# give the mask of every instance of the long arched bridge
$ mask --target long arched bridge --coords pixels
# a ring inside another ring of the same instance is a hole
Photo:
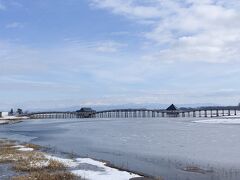
[[[95,111],[90,108],[82,108],[81,110],[72,112],[71,111],[61,112],[56,111],[46,112],[36,112],[25,114],[31,118],[36,119],[58,119],[81,118],[149,118],[172,117],[210,117],[233,116],[237,116],[238,112],[240,111],[240,107],[236,106],[209,107],[193,108],[182,108],[178,109],[173,105],[172,104],[169,108],[165,109],[147,109],[143,108],[139,109],[115,109],[99,111]]]

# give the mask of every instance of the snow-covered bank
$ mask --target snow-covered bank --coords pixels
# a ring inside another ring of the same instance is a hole
[[[77,161],[81,164],[87,164],[93,166],[94,166],[99,170],[93,170],[89,169],[87,170],[85,169],[73,170],[72,173],[78,176],[80,176],[87,179],[92,180],[128,180],[132,178],[140,177],[139,175],[133,174],[125,171],[121,171],[117,169],[109,167],[105,163],[93,160],[94,159],[86,158],[78,158]]]
[[[1,117],[0,120],[0,125],[6,124],[10,124],[20,122],[21,120],[25,120],[30,118],[26,116],[19,117],[15,116],[7,116],[5,117]]]
[[[6,120],[4,121],[9,120],[22,120],[29,119],[29,117],[25,116],[18,117],[16,116],[6,116],[4,117],[0,117],[0,121],[2,121]]]
[[[85,179],[92,180],[127,180],[138,177],[142,177],[141,176],[136,174],[125,171],[118,170],[118,169],[107,166],[107,164],[103,162],[98,161],[88,158],[78,158],[74,160],[75,159],[65,159],[54,156],[52,156],[46,155],[45,157],[50,160],[53,160],[58,161],[66,166],[70,168],[74,168],[75,169],[70,171],[77,176],[81,177]]]
[[[7,120],[0,120],[0,125],[3,124],[8,124],[10,122]]]
[[[232,118],[228,117],[230,118],[216,118],[212,119],[202,120],[193,121],[193,122],[197,123],[201,123],[216,124],[240,124],[240,117],[238,118]]]

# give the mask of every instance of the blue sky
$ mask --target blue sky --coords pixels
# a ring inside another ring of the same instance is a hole
[[[168,104],[172,103],[181,104],[202,103],[237,104],[240,100],[240,86],[239,82],[240,66],[240,2],[236,0],[103,0],[43,0],[39,1],[25,0],[0,0],[0,94],[0,109],[7,109],[11,107],[35,108],[58,108],[74,106],[113,105],[133,103],[139,104],[152,103]]]

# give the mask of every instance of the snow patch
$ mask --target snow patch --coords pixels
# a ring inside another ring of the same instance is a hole
[[[25,146],[21,145],[16,145],[11,147],[15,148],[25,148]]]
[[[105,163],[88,158],[78,158],[77,161],[81,164],[87,164],[91,165],[96,166],[103,169],[101,171],[93,170],[73,170],[72,173],[83,178],[85,178],[91,180],[128,180],[132,178],[139,177],[141,176],[124,171],[121,171],[117,169],[106,166],[106,163]]]
[[[6,124],[10,122],[6,120],[0,120],[0,124]]]
[[[31,151],[35,150],[32,148],[28,148],[22,145],[15,145],[17,146],[13,146],[13,148],[17,148],[18,151]]]
[[[23,151],[33,151],[35,149],[31,148],[20,148],[16,150]]]
[[[72,173],[85,179],[92,180],[128,180],[135,177],[140,177],[139,175],[131,173],[125,171],[121,171],[117,169],[113,168],[107,166],[106,163],[98,161],[88,158],[77,158],[76,160],[60,158],[55,156],[45,154],[45,157],[49,160],[54,160],[59,162],[70,168],[74,168],[74,170],[71,170]],[[83,169],[81,169],[81,165],[85,164],[97,167],[95,170]],[[101,170],[96,170],[99,169]]]
[[[30,118],[26,116],[16,117],[18,116],[6,116],[4,117],[0,117],[0,120],[25,120]]]
[[[217,119],[213,119],[203,120],[192,121],[196,123],[201,123],[216,124],[240,124],[240,118],[237,119],[237,118],[232,119],[228,118],[224,119],[224,118],[219,119],[221,118]]]
[[[88,158],[79,158],[75,159],[80,163],[84,163],[89,164],[96,166],[105,168],[103,167],[107,166],[105,165],[106,163],[98,161]]]

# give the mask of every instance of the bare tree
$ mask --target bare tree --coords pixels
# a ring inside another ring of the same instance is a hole
[[[19,115],[23,114],[23,110],[21,109],[17,109],[17,114]]]

